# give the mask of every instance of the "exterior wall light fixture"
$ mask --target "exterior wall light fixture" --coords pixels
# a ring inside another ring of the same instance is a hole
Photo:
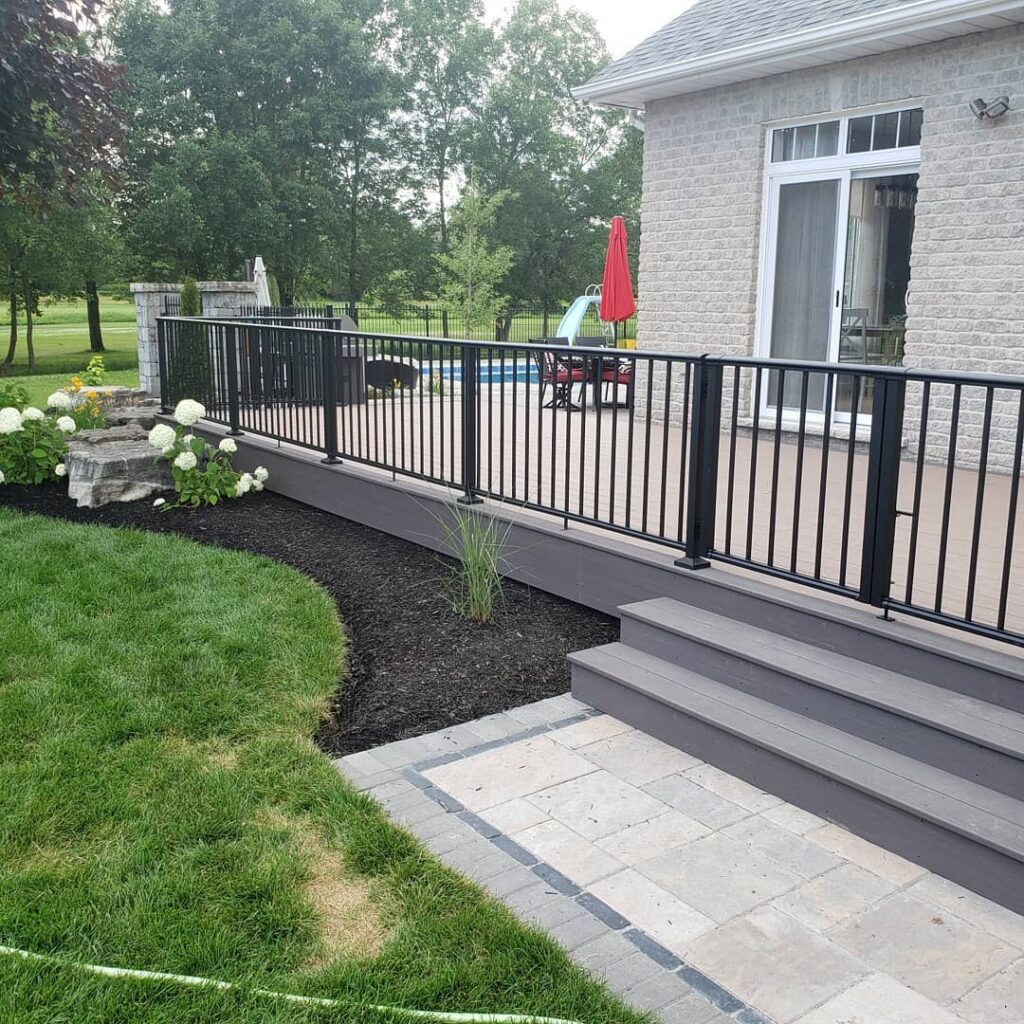
[[[1001,96],[989,102],[979,98],[971,101],[970,106],[971,112],[980,120],[999,118],[1008,111],[1010,106],[1008,96]]]

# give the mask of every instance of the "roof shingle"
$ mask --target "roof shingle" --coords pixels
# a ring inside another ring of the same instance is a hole
[[[728,50],[760,40],[767,41],[815,26],[838,23],[868,13],[900,7],[911,0],[767,0],[699,0],[696,4],[620,58],[601,70],[588,81],[587,85],[609,82],[647,70]]]

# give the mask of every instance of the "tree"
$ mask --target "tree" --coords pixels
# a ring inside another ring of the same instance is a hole
[[[400,34],[397,52],[399,64],[408,76],[411,98],[416,164],[423,172],[425,184],[437,206],[437,219],[441,252],[449,250],[447,204],[451,178],[459,171],[471,121],[478,112],[497,47],[493,31],[482,22],[483,8],[479,0],[406,0],[399,7],[398,21]]]
[[[496,214],[494,241],[512,248],[516,257],[503,284],[514,305],[539,301],[547,308],[582,292],[585,286],[600,279],[608,223],[626,197],[611,187],[626,179],[601,166],[621,145],[624,130],[621,113],[602,111],[572,98],[571,88],[588,79],[608,58],[593,21],[577,12],[563,13],[554,0],[519,0],[500,34],[502,52],[498,72],[487,93],[470,148],[470,164],[480,186],[487,192],[508,191],[511,195]],[[639,161],[639,148],[622,152],[621,159]]]
[[[328,280],[344,278],[355,291],[367,287],[365,278],[381,270],[376,258],[391,233],[390,221],[405,205],[406,166],[400,143],[401,82],[388,53],[392,25],[381,0],[266,0],[255,13],[250,0],[128,0],[113,28],[114,43],[128,67],[133,92],[135,128],[128,145],[128,185],[123,204],[138,271],[218,277],[238,274],[244,259],[260,251],[277,277],[283,301],[290,305],[297,292]]]
[[[111,180],[115,177],[123,125],[117,100],[124,81],[120,70],[87,51],[86,31],[96,25],[102,0],[4,0],[0,21],[0,192],[34,203],[74,200],[89,171]]]
[[[509,247],[492,248],[488,239],[489,232],[493,229],[496,212],[508,197],[502,192],[486,198],[471,180],[453,214],[449,252],[438,254],[437,259],[442,279],[440,298],[443,308],[452,314],[460,316],[469,330],[491,330],[508,299],[497,291],[498,284],[510,269],[513,255]]]

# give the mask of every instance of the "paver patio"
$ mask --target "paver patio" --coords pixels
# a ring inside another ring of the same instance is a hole
[[[476,880],[525,920],[545,929],[577,959],[638,1007],[656,1010],[666,1024],[707,1024],[732,1020],[744,1024],[1015,1024],[1024,1019],[1024,918],[750,785],[594,710],[566,695],[426,736],[339,759],[336,766],[360,788],[375,796],[447,863]]]

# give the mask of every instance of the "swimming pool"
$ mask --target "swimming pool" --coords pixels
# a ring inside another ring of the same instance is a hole
[[[479,365],[479,380],[481,384],[520,383],[539,384],[539,370],[534,360],[525,358],[517,360],[484,360]],[[463,364],[437,361],[431,367],[429,363],[421,363],[421,373],[427,379],[438,376],[447,381],[462,382]]]

